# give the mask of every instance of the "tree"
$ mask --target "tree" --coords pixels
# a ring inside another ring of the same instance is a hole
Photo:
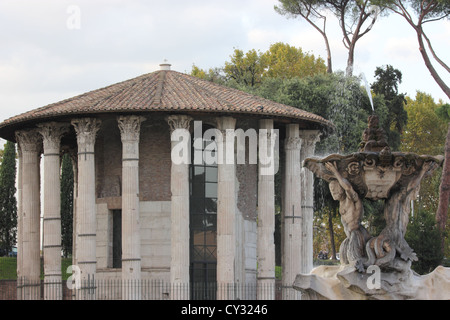
[[[235,49],[233,55],[230,56],[231,60],[230,62],[225,62],[224,71],[228,80],[231,80],[235,82],[239,85],[249,86],[253,87],[260,83],[261,81],[264,70],[266,68],[266,64],[262,58],[262,54],[254,49],[250,50],[246,53],[239,49]]]
[[[415,98],[406,97],[407,102],[405,110],[406,109],[408,117],[408,121],[402,136],[402,140],[401,151],[410,152],[421,154],[436,155],[443,154],[447,128],[447,124],[440,120],[436,112],[440,105],[435,103],[434,99],[428,94],[418,91]]]
[[[393,150],[398,150],[400,146],[400,137],[407,122],[407,113],[403,106],[406,102],[405,95],[398,93],[398,86],[402,80],[402,74],[399,70],[395,69],[390,65],[387,65],[383,67],[376,67],[375,74],[376,81],[371,86],[371,88],[375,94],[383,95],[385,103],[389,112],[388,120],[384,128],[388,136],[388,143]]]
[[[448,214],[450,198],[450,104],[446,104],[436,109],[436,113],[441,120],[446,123],[448,127],[447,132],[444,154],[445,156],[443,167],[441,180],[439,192],[439,201],[438,208],[436,214],[436,219],[441,233],[444,233]],[[444,250],[444,240],[442,243],[442,250]]]
[[[325,43],[327,55],[327,73],[332,73],[332,58],[331,49],[328,38],[326,32],[326,16],[320,13],[321,7],[319,1],[315,0],[306,0],[302,1],[296,0],[279,0],[281,6],[274,6],[275,11],[282,15],[290,17],[295,17],[299,16],[303,18],[319,32],[323,38]]]
[[[70,156],[67,152],[62,158],[61,173],[61,216],[62,248],[63,253],[65,257],[68,257],[72,252],[73,208],[73,197],[74,177],[72,163]]]
[[[225,62],[224,72],[229,85],[237,84],[241,87],[256,87],[260,85],[264,78],[283,78],[304,77],[320,73],[325,73],[327,69],[322,58],[316,58],[313,54],[304,53],[301,48],[298,48],[279,42],[271,45],[267,51],[263,53],[254,49],[250,50],[245,53],[239,49],[235,49],[230,61]],[[203,77],[207,77],[203,73],[193,70],[193,73]]]
[[[440,76],[432,63],[429,55],[431,54],[435,61],[441,65],[446,71],[450,73],[450,68],[439,58],[434,50],[430,41],[423,28],[425,24],[441,20],[446,18],[448,19],[450,15],[450,2],[447,0],[430,0],[426,1],[420,0],[377,0],[375,3],[403,17],[414,30],[416,33],[417,39],[419,46],[419,51],[423,59],[426,66],[434,79],[448,97],[450,98],[450,89],[449,87]],[[426,46],[428,47],[429,52],[428,54]],[[417,20],[415,22],[414,20],[416,16]]]
[[[223,74],[223,69],[221,68],[211,68],[206,71],[198,67],[194,64],[193,65],[190,74],[191,75],[201,79],[207,80],[216,83],[221,84],[225,84],[225,77]]]
[[[279,0],[281,7],[275,6],[275,10],[279,13],[284,15],[299,16],[305,19],[317,29],[323,36],[327,46],[328,57],[331,61],[331,53],[325,31],[325,25],[320,29],[314,20],[318,18],[323,20],[325,24],[324,16],[321,12],[329,9],[339,21],[343,37],[343,43],[348,51],[346,74],[350,77],[353,73],[354,58],[357,41],[369,32],[372,28],[378,16],[378,9],[372,5],[373,0]]]
[[[298,48],[279,42],[278,43],[272,44],[266,52],[262,54],[261,58],[266,67],[263,71],[263,77],[276,78],[287,78],[311,76],[315,74],[326,73],[326,68],[323,59],[317,58],[312,54],[304,53],[301,48]]]
[[[16,176],[16,154],[15,145],[13,142],[7,141],[4,149],[3,158],[0,169],[0,248],[4,250],[6,253],[10,252],[16,242],[17,228],[17,205],[15,196],[16,190],[15,184]]]
[[[432,214],[425,210],[420,210],[416,211],[410,222],[406,232],[405,239],[409,245],[413,248],[418,257],[418,261],[412,262],[412,269],[421,274],[425,274],[430,272],[438,266],[442,260],[443,256],[441,249],[441,233]]]
[[[407,103],[406,110],[408,114],[408,122],[402,136],[402,141],[401,150],[421,154],[438,155],[444,153],[444,145],[446,145],[446,135],[448,135],[448,123],[440,120],[438,114],[440,110],[444,110],[444,106],[435,103],[431,96],[421,92],[417,92],[415,100],[407,97]],[[420,188],[418,205],[421,209],[425,209],[429,212],[436,213],[436,220],[444,238],[442,241],[445,242],[445,223],[448,210],[448,202],[445,207],[446,196],[448,195],[448,190],[445,184],[449,174],[442,172],[442,179],[439,178],[439,174],[442,170],[438,170],[426,183],[422,183]],[[444,195],[440,195],[439,186],[440,182]],[[444,205],[445,211],[439,207]],[[446,157],[449,157],[447,151]],[[448,164],[448,160],[444,167]]]

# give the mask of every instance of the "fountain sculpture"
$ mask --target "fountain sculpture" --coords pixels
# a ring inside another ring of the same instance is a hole
[[[437,267],[431,275],[420,276],[411,270],[411,262],[417,260],[417,256],[404,238],[411,209],[411,202],[417,195],[421,180],[432,173],[443,161],[443,157],[391,151],[384,132],[378,125],[378,117],[374,114],[368,118],[368,126],[364,131],[359,151],[348,155],[332,154],[323,158],[307,158],[303,165],[320,178],[328,182],[333,199],[339,201],[339,211],[346,236],[340,247],[340,266],[321,266],[316,268],[309,274],[299,274],[293,287],[303,292],[303,298],[350,299],[440,299],[450,299],[450,268]],[[384,209],[385,227],[379,235],[372,236],[361,223],[364,198],[374,200],[384,200]],[[435,286],[431,289],[429,283]]]

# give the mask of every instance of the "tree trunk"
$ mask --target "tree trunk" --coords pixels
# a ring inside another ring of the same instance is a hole
[[[334,233],[332,217],[333,213],[332,209],[329,210],[328,222],[328,226],[330,235],[330,239],[332,252],[332,259],[335,260],[336,260],[336,248],[335,244]]]
[[[440,77],[435,69],[432,64],[425,49],[425,48],[422,37],[423,37],[423,31],[421,27],[422,26],[419,26],[415,28],[417,34],[419,45],[419,50],[421,54],[426,66],[430,72],[432,77],[433,77],[436,82],[448,97],[450,98],[450,89],[446,84]]]
[[[349,49],[348,59],[347,62],[346,75],[349,77],[351,77],[353,74],[354,54],[354,45],[351,45]]]
[[[448,215],[448,211],[450,198],[450,125],[449,123],[445,146],[445,156],[440,187],[440,191],[439,202],[437,211],[436,216],[437,223],[439,228],[442,233],[444,232]],[[442,237],[442,250],[444,250],[444,237]]]
[[[325,33],[323,35],[325,41],[327,53],[327,73],[331,74],[332,72],[333,74],[332,67],[331,51],[330,46],[328,40],[328,39]]]

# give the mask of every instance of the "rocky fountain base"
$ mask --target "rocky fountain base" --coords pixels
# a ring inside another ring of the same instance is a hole
[[[302,292],[302,299],[309,300],[450,300],[450,268],[438,267],[432,272],[426,275],[421,276],[410,269],[403,272],[380,272],[376,270],[372,272],[363,273],[359,272],[353,267],[347,265],[333,266],[324,266],[315,267],[310,274],[299,274],[294,282],[293,287]]]
[[[335,154],[322,158],[307,158],[303,164],[317,176],[328,182],[333,198],[338,201],[342,224],[347,237],[340,246],[341,266],[322,266],[314,269],[310,274],[297,276],[293,287],[303,292],[303,297],[313,299],[450,299],[450,268],[437,267],[431,274],[421,276],[411,270],[411,262],[417,260],[416,254],[404,239],[411,209],[411,201],[417,197],[421,180],[432,173],[443,161],[443,156],[431,156],[409,153],[391,152],[382,129],[378,128],[378,118],[371,115],[358,152],[346,156]],[[363,212],[362,198],[374,200],[384,200],[383,214],[386,224],[380,235],[371,236],[361,223]]]

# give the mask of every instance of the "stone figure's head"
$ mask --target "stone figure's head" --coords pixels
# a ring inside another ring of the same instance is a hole
[[[329,184],[329,188],[332,196],[334,200],[340,200],[344,198],[345,196],[345,192],[337,180],[332,180]]]

